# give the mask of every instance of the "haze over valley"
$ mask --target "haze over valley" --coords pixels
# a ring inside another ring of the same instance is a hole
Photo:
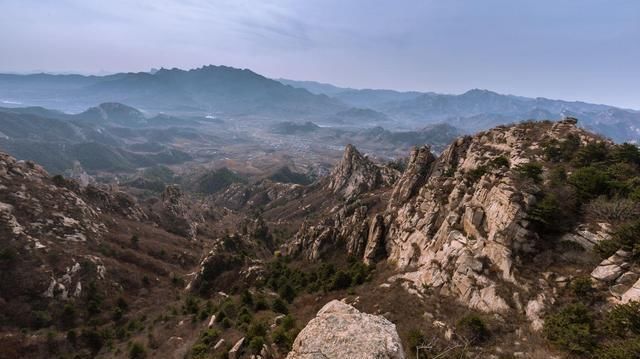
[[[640,358],[640,109],[638,101],[639,5],[631,1],[470,1],[251,1],[40,1],[2,2],[0,18],[0,359],[28,358],[325,359],[595,358],[614,359]]]

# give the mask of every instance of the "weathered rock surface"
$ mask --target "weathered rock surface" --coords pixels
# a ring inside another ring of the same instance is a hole
[[[348,254],[357,257],[362,257],[366,246],[369,233],[368,212],[368,206],[356,202],[356,203],[342,207],[335,208],[335,212],[320,223],[313,225],[305,223],[296,234],[293,239],[286,244],[284,248],[285,253],[289,255],[299,256],[311,260],[316,260],[321,258],[327,251],[335,249],[337,243],[344,243]]]
[[[561,239],[567,241],[569,241],[577,243],[586,249],[591,249],[598,243],[602,241],[611,239],[611,235],[609,233],[610,225],[606,223],[598,223],[598,230],[591,230],[585,225],[581,225],[577,226],[573,232],[565,234]]]
[[[640,299],[640,280],[638,280],[638,281],[634,283],[630,289],[629,289],[623,294],[621,299],[622,303],[628,303],[632,301],[639,301]]]
[[[352,198],[352,204],[332,212],[316,224],[305,223],[290,243],[288,254],[300,254],[309,259],[317,259],[340,243],[344,243],[350,254],[360,256],[367,264],[386,259],[400,273],[392,278],[413,284],[404,286],[419,295],[422,288],[429,288],[456,299],[468,307],[487,312],[506,312],[515,309],[527,313],[536,330],[540,328],[545,307],[554,300],[537,296],[551,288],[542,286],[543,281],[525,278],[518,273],[522,257],[532,258],[538,252],[540,241],[530,222],[528,214],[540,193],[540,185],[533,180],[524,180],[515,169],[521,164],[533,162],[544,163],[542,147],[546,140],[564,141],[568,135],[574,135],[585,144],[600,139],[577,127],[575,121],[566,121],[502,126],[471,136],[459,138],[437,158],[425,146],[412,150],[405,172],[394,183],[391,189],[376,186],[380,181],[379,174],[371,164],[351,147],[347,148],[343,160],[332,173],[328,188],[334,192]],[[603,223],[598,231],[579,226],[571,239],[587,246],[608,238],[608,227]],[[371,197],[372,193],[380,193],[381,204],[360,209],[355,208],[358,200]],[[621,271],[611,276],[616,278],[625,271]],[[515,290],[520,296],[511,297]],[[524,304],[518,298],[527,299]]]
[[[630,257],[631,253],[627,252],[623,250],[618,250],[615,254],[608,258],[602,261],[591,273],[591,277],[597,280],[605,282],[612,282],[622,275],[624,271],[631,265],[625,261]]]
[[[245,207],[263,207],[267,208],[295,200],[303,194],[304,188],[303,186],[296,184],[274,182],[269,180],[263,180],[258,183],[249,185],[240,183],[235,183],[231,185],[221,193],[215,195],[214,199],[214,203],[219,206],[235,210]]]
[[[183,194],[180,188],[176,185],[168,185],[165,189],[162,195],[163,209],[161,216],[161,225],[168,231],[191,239],[195,239],[197,232],[197,221],[191,216]]]
[[[288,359],[324,359],[375,358],[405,358],[401,343],[394,324],[383,317],[359,312],[353,307],[340,301],[334,300],[325,305],[298,335],[294,342],[291,352],[287,355]]]
[[[539,318],[550,298],[534,298],[545,290],[536,281],[527,283],[518,274],[519,256],[535,254],[539,240],[528,220],[528,211],[535,203],[539,188],[533,181],[523,182],[513,170],[519,164],[542,161],[540,152],[532,149],[540,148],[543,141],[554,139],[562,141],[569,134],[575,134],[584,142],[595,141],[593,136],[576,127],[576,122],[561,121],[556,123],[504,126],[459,139],[448,147],[437,160],[420,149],[413,152],[406,171],[396,183],[384,216],[384,240],[388,261],[403,273],[397,277],[414,283],[416,288],[426,287],[437,289],[442,294],[451,296],[469,307],[486,312],[504,312],[523,305],[504,294],[514,290],[502,291],[505,286],[515,286],[532,299],[526,311],[537,329],[542,325]],[[380,243],[380,238],[368,238],[369,242]],[[584,237],[590,237],[585,231],[578,231]]]
[[[358,195],[392,183],[397,175],[395,171],[388,169],[383,169],[364,156],[352,145],[347,145],[344,152],[342,160],[333,170],[328,179],[327,188],[334,193],[340,195],[346,199],[351,199]]]
[[[355,147],[348,145],[345,150],[342,160],[325,180],[320,183],[320,190],[329,190],[345,201],[340,203],[327,212],[324,218],[318,222],[305,221],[292,240],[283,245],[283,252],[289,255],[299,256],[311,260],[316,260],[322,257],[327,251],[337,249],[336,245],[343,246],[349,256],[360,258],[366,255],[371,261],[380,258],[384,253],[384,222],[381,217],[376,219],[375,213],[381,203],[378,197],[370,195],[372,191],[381,190],[389,190],[391,185],[399,178],[399,171],[386,166],[377,165],[359,153]],[[371,236],[379,240],[375,243],[367,239]]]
[[[0,237],[7,240],[15,240],[22,241],[22,246],[37,250],[46,248],[53,243],[68,242],[85,242],[89,240],[98,241],[104,228],[98,212],[83,199],[81,191],[76,192],[63,186],[57,186],[42,167],[31,162],[18,161],[6,154],[0,153]]]

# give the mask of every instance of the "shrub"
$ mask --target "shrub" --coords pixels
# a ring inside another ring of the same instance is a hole
[[[74,326],[75,325],[76,317],[76,312],[75,308],[72,304],[66,303],[68,304],[65,304],[62,312],[61,319],[62,326],[65,328],[70,328]]]
[[[545,321],[543,332],[546,338],[552,343],[563,349],[567,350],[576,354],[585,354],[591,352],[595,345],[595,339],[593,331],[593,319],[587,307],[581,303],[568,305],[555,314],[548,316]]]
[[[131,345],[129,352],[129,358],[134,359],[141,359],[146,357],[146,349],[141,343],[135,342]]]
[[[425,335],[424,334],[421,330],[415,328],[410,330],[408,334],[407,341],[409,348],[408,348],[410,352],[414,352],[416,347],[425,343],[426,339]]]
[[[468,171],[467,170],[466,177],[467,179],[472,182],[477,182],[483,176],[487,173],[487,167],[483,165],[482,165]]]
[[[346,289],[346,288],[350,287],[352,279],[350,275],[343,271],[338,271],[334,277],[331,284],[331,289],[334,290]]]
[[[490,337],[490,333],[483,320],[478,316],[474,314],[470,314],[462,318],[458,321],[458,330],[459,334],[463,336],[469,340],[473,343],[480,343],[485,341]]]
[[[8,264],[14,262],[17,257],[17,255],[15,249],[11,247],[8,247],[0,249],[0,263],[4,263]]]
[[[506,167],[508,168],[510,164],[509,160],[504,156],[500,156],[495,158],[491,161],[491,166],[494,168],[499,168]]]
[[[609,333],[615,335],[622,337],[628,334],[640,334],[640,302],[629,302],[631,303],[617,305],[608,313],[605,321],[605,325]]]
[[[594,357],[601,359],[619,359],[640,358],[640,338],[632,338],[634,339],[620,340],[614,341],[597,350]]]
[[[575,187],[581,199],[585,200],[608,194],[610,189],[609,184],[609,176],[602,170],[591,166],[589,167],[579,168],[570,175],[568,179],[568,183]]]
[[[259,323],[252,323],[247,330],[247,336],[250,337],[264,337],[267,333],[267,328],[265,324],[261,322],[257,322]]]
[[[638,220],[633,222],[627,223],[620,226],[613,232],[612,236],[615,241],[620,244],[622,248],[633,253],[634,257],[640,254],[640,220]]]
[[[245,305],[251,307],[253,307],[254,303],[252,294],[247,290],[246,289],[242,292],[241,297],[241,302]]]
[[[77,333],[73,330],[69,330],[67,333],[66,338],[72,346],[75,346],[77,342]]]
[[[574,155],[577,150],[580,146],[580,139],[577,135],[571,134],[563,141],[554,141],[545,145],[544,148],[544,152],[547,159],[554,162],[565,161],[571,159]]]
[[[603,240],[596,243],[594,247],[594,251],[603,259],[609,258],[611,256],[619,249],[620,249],[620,245],[617,241],[613,240]]]
[[[523,163],[516,166],[515,170],[518,175],[522,178],[530,179],[534,181],[535,183],[539,183],[542,179],[543,168],[541,164],[530,162],[532,163]]]
[[[261,297],[257,298],[254,305],[254,309],[256,312],[265,310],[269,307],[264,297]]]
[[[287,283],[282,287],[280,288],[279,293],[278,291],[280,297],[289,303],[291,303],[295,297],[296,295],[295,291],[292,286],[288,283]]]
[[[51,324],[52,318],[49,312],[45,311],[35,311],[33,312],[32,321],[32,327],[36,329],[37,329],[49,326]]]
[[[104,345],[104,341],[101,335],[94,329],[87,330],[83,330],[81,336],[83,340],[92,351],[92,352],[97,353],[102,347]]]
[[[209,350],[208,346],[202,343],[197,343],[192,346],[191,351],[191,358],[193,359],[197,359],[206,358],[208,354]]]
[[[612,150],[611,156],[614,161],[638,165],[640,165],[640,149],[635,145],[626,143],[619,145],[615,146]]]
[[[560,186],[566,183],[567,179],[567,175],[566,171],[563,167],[559,166],[555,166],[550,169],[548,177],[549,177],[550,184],[553,186]]]
[[[288,312],[287,306],[285,302],[282,299],[278,298],[277,298],[273,301],[272,305],[272,309],[273,311],[278,313],[287,314]]]
[[[562,229],[558,221],[560,218],[560,205],[554,194],[548,193],[529,210],[528,218],[538,226],[543,233],[561,231]]]
[[[580,299],[585,299],[590,300],[593,296],[595,291],[592,285],[591,277],[579,277],[572,280],[570,288],[576,298]]]
[[[86,300],[87,298],[87,309],[89,316],[95,315],[101,312],[101,307],[103,300],[103,296],[99,292],[95,281],[91,281],[87,287],[87,292],[86,290],[87,295]]]
[[[282,320],[280,327],[287,331],[291,330],[291,329],[295,328],[295,319],[294,317],[290,315],[286,315]]]
[[[607,147],[604,142],[600,142],[596,143],[590,143],[586,145],[579,148],[575,153],[573,161],[576,166],[587,166],[594,163],[603,162],[607,160],[609,153]]]
[[[265,342],[263,337],[261,336],[257,336],[252,338],[249,344],[249,349],[251,353],[255,354],[259,354]]]
[[[634,219],[640,217],[640,204],[635,200],[618,197],[610,199],[604,196],[600,196],[587,204],[585,210],[588,215],[595,220],[599,221],[616,222]]]
[[[293,342],[285,329],[281,327],[279,327],[273,332],[272,337],[273,342],[280,347],[283,348],[289,349],[291,346],[292,342]]]

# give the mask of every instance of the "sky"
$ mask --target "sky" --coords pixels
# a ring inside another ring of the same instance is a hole
[[[462,93],[475,87],[516,95],[586,101],[640,109],[640,0],[630,0],[279,0],[0,0],[0,72],[71,72],[101,74],[125,71],[146,71],[152,68],[194,68],[209,64],[247,68],[269,77],[319,81],[351,87]]]

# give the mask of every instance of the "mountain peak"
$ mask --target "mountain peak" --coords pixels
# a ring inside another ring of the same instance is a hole
[[[462,96],[480,96],[495,95],[499,95],[498,93],[485,89],[481,89],[475,88],[469,90],[462,94]]]
[[[98,122],[102,122],[106,121],[119,123],[134,123],[145,122],[145,116],[140,110],[124,104],[116,102],[104,102],[95,107],[92,107],[81,113],[75,116],[83,120]]]
[[[328,188],[334,193],[339,194],[346,198],[351,198],[359,194],[376,188],[381,182],[381,173],[379,168],[370,160],[359,152],[352,144],[348,144],[345,148],[343,156],[341,161],[334,169],[329,177]]]

